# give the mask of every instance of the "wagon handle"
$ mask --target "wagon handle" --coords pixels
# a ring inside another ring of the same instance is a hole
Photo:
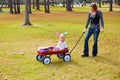
[[[82,34],[78,40],[69,53],[70,55],[72,52],[76,47],[81,39],[85,33],[86,32],[82,32]]]

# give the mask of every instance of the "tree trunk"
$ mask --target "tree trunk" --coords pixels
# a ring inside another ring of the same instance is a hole
[[[8,1],[4,0],[6,2],[4,3],[6,8],[7,8],[7,2]]]
[[[99,6],[101,9],[101,0],[99,0]]]
[[[113,4],[112,0],[110,0],[110,7],[109,11],[113,11],[112,8],[112,4]]]
[[[7,0],[8,4],[8,9],[10,6],[10,0]]]
[[[63,0],[63,7],[65,7],[65,0]]]
[[[3,1],[0,8],[0,10],[1,12],[4,4],[4,1]]]
[[[35,1],[33,0],[33,9],[35,9]]]
[[[50,2],[51,1],[47,0],[47,13],[50,13],[50,5],[49,7]]]
[[[68,11],[72,11],[71,4],[72,1],[70,0],[66,0],[66,10]]]
[[[36,0],[36,10],[40,10],[39,0]]]
[[[46,14],[47,12],[47,6],[46,8],[47,5],[46,0],[44,0],[44,9]]]
[[[118,4],[120,7],[120,0],[118,0]]]
[[[32,13],[31,8],[31,0],[29,0],[29,13],[31,14]]]
[[[14,13],[17,14],[16,5],[16,0],[14,0]]]
[[[54,6],[54,0],[50,0],[52,1],[52,5],[50,6]]]
[[[31,25],[29,17],[29,0],[25,0],[25,21],[24,25]]]
[[[73,8],[75,7],[73,6],[74,4],[74,0],[72,0],[71,5],[72,9]]]
[[[10,3],[9,5],[10,7],[10,14],[13,14],[13,11],[12,0],[10,0],[9,4]]]
[[[44,0],[44,5],[45,13],[50,13],[50,9],[49,4],[50,3],[49,0],[45,1],[47,0]]]
[[[20,2],[21,1],[17,0],[17,13],[20,13]]]

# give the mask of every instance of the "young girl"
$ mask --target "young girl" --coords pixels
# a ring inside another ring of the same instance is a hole
[[[57,32],[56,34],[59,38],[58,45],[57,43],[56,49],[58,50],[62,50],[66,48],[67,48],[66,42],[65,39],[67,32],[65,32],[61,34]]]
[[[39,47],[38,50],[40,50],[42,52],[47,52],[51,50],[55,51],[62,50],[66,49],[67,47],[65,39],[67,32],[65,32],[61,34],[58,32],[56,34],[59,39],[58,43],[56,47],[52,46],[53,47]]]

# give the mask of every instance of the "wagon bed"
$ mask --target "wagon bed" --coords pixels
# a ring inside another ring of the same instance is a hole
[[[44,52],[38,51],[38,55],[39,54],[43,56],[49,55],[58,54],[68,53],[69,52],[68,48],[67,48],[63,50],[53,51]]]
[[[66,62],[69,62],[71,59],[71,57],[69,53],[69,49],[68,48],[64,48],[66,49],[55,51],[51,51],[53,50],[46,52],[39,51],[36,53],[38,53],[36,57],[37,60],[41,62],[43,62],[43,64],[50,64],[51,62],[50,56],[56,54],[58,58],[62,59]]]

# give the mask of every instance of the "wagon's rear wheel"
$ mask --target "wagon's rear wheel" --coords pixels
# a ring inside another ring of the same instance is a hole
[[[43,64],[47,65],[51,63],[51,61],[50,57],[48,57],[46,56],[43,60]]]
[[[68,62],[72,59],[71,58],[70,54],[65,54],[64,59],[63,57],[64,62]]]
[[[39,54],[38,53],[36,57],[37,61],[42,61],[44,58],[45,57]]]
[[[63,58],[65,54],[57,54],[57,57],[61,59]]]

